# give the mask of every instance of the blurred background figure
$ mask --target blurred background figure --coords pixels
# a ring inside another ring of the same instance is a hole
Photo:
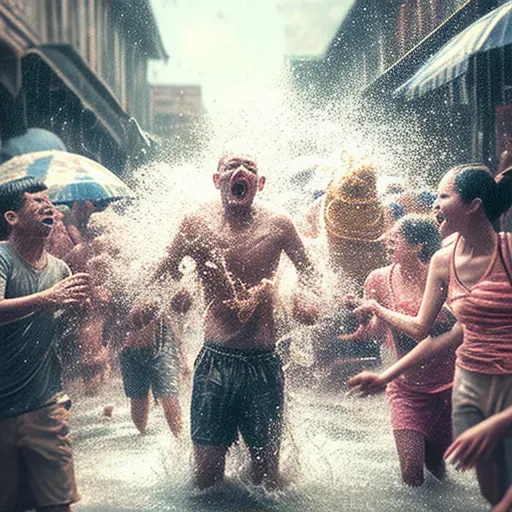
[[[372,164],[368,161],[355,162],[344,175],[335,174],[328,185],[322,213],[326,231],[330,265],[334,271],[344,281],[339,285],[346,289],[346,280],[355,285],[357,291],[361,290],[365,279],[371,271],[383,265],[385,261],[384,250],[379,239],[384,231],[384,211],[377,192],[377,174]]]
[[[146,432],[149,414],[150,402],[150,389],[155,399],[161,403],[167,423],[172,433],[177,439],[181,439],[183,427],[181,407],[179,398],[180,388],[180,380],[190,378],[191,373],[183,355],[180,329],[176,315],[162,315],[145,327],[141,328],[134,326],[127,334],[124,347],[119,355],[124,390],[125,394],[130,400],[130,406],[132,421],[142,435]]]

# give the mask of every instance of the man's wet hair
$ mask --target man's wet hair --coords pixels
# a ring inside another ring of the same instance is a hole
[[[397,223],[398,230],[409,245],[416,246],[423,244],[418,257],[423,264],[429,262],[434,253],[441,248],[441,238],[438,227],[434,220],[425,215],[415,214],[408,214],[401,218]]]
[[[509,209],[512,203],[512,196],[510,192],[510,183],[512,176],[504,176],[498,184],[487,166],[477,163],[463,164],[450,170],[454,175],[454,189],[460,196],[463,202],[467,204],[477,198],[481,200],[484,211],[488,219],[493,222]]]
[[[38,178],[28,176],[0,184],[0,240],[6,240],[9,234],[10,228],[4,216],[6,212],[11,211],[17,212],[23,207],[25,199],[24,194],[27,193],[31,194],[41,192],[47,190],[47,186]]]

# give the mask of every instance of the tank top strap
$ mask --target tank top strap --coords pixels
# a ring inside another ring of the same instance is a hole
[[[457,232],[455,240],[451,243],[452,249],[450,256],[449,271],[449,276],[448,289],[449,291],[448,296],[450,296],[450,290],[453,290],[455,286],[455,288],[460,288],[459,282],[457,276],[455,265],[455,255],[458,245],[460,238],[460,234]]]

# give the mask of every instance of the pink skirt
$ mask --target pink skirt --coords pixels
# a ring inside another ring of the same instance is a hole
[[[387,394],[390,406],[392,430],[410,430],[420,432],[432,443],[441,447],[447,447],[451,444],[452,438],[451,411],[451,388],[435,393],[425,393],[404,389],[395,384],[391,384],[387,390]]]

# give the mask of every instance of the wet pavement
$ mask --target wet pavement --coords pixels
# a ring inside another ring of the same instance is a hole
[[[198,493],[191,485],[191,446],[187,437],[180,447],[169,431],[160,406],[151,407],[148,434],[140,436],[131,422],[127,400],[123,395],[120,381],[117,377],[99,397],[80,397],[78,392],[71,393],[74,399],[72,430],[75,442],[75,460],[78,484],[82,499],[73,509],[77,512],[163,511],[198,512],[274,510],[280,512],[378,511],[387,512],[444,511],[473,512],[488,510],[485,501],[480,497],[474,472],[460,474],[450,469],[445,482],[440,482],[428,475],[424,486],[419,489],[406,488],[400,481],[398,462],[389,423],[386,401],[383,396],[360,400],[346,396],[343,391],[322,391],[300,386],[288,392],[286,431],[282,454],[282,472],[288,484],[280,493],[268,493],[249,484],[247,474],[247,456],[244,448],[238,445],[232,449],[228,461],[226,482],[209,492]],[[189,389],[183,389],[183,405],[187,434]],[[113,417],[108,418],[101,414],[105,405],[114,405]]]

